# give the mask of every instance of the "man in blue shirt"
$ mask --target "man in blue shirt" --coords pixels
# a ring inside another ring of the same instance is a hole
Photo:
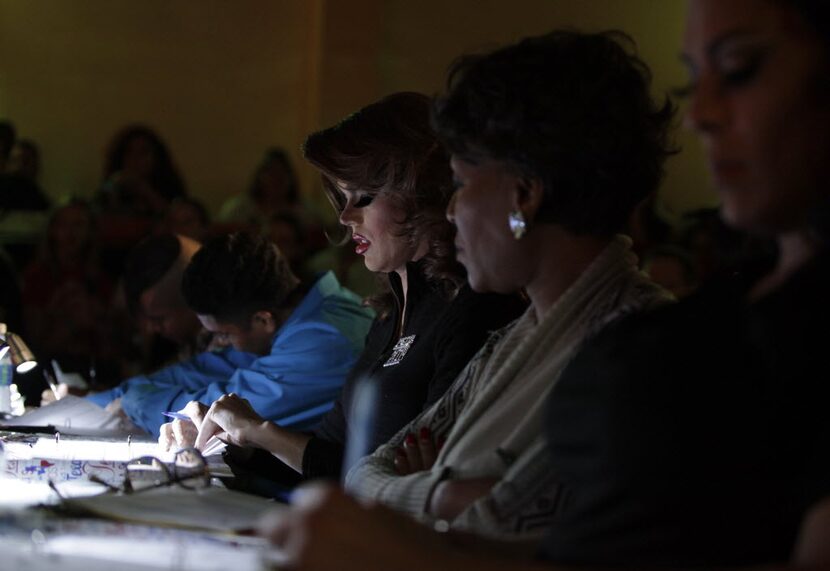
[[[247,399],[261,416],[297,430],[307,430],[313,428],[338,395],[346,375],[360,353],[372,319],[371,311],[362,307],[358,297],[341,286],[331,272],[324,274],[310,287],[300,284],[275,246],[264,238],[238,233],[213,239],[194,255],[183,276],[182,294],[205,328],[232,344],[236,352],[203,353],[186,362],[163,369],[155,374],[129,379],[116,389],[89,398],[100,405],[119,397],[121,410],[137,425],[156,435],[161,424],[167,421],[161,412],[180,410],[189,401],[196,400],[208,405],[225,393],[233,392]],[[244,360],[245,353],[257,355],[253,362]]]

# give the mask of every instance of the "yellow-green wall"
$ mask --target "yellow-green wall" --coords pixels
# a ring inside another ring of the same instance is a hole
[[[263,150],[272,143],[288,147],[299,163],[299,146],[310,129],[329,124],[359,106],[393,90],[412,89],[433,93],[441,90],[445,70],[454,57],[465,51],[485,49],[562,25],[591,29],[622,28],[635,37],[645,60],[653,67],[656,93],[683,82],[685,76],[678,60],[684,5],[682,0],[45,0],[0,0],[0,118],[12,119],[21,135],[40,142],[44,160],[43,185],[53,196],[68,192],[89,196],[99,182],[103,150],[113,132],[127,122],[142,121],[156,128],[167,141],[191,190],[215,211],[224,198],[242,189]],[[680,134],[685,153],[671,160],[663,192],[666,202],[676,211],[714,202],[693,138]],[[303,167],[300,172],[307,190],[314,186],[314,173]]]

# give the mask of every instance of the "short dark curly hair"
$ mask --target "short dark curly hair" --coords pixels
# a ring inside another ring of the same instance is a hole
[[[103,176],[104,181],[108,180],[113,174],[123,169],[130,143],[136,139],[146,139],[154,151],[156,162],[149,181],[160,194],[168,200],[187,195],[187,190],[179,172],[174,164],[171,153],[159,134],[148,126],[140,124],[132,124],[126,126],[114,135],[107,148]]]
[[[289,296],[295,289],[298,282],[276,245],[263,237],[241,232],[217,237],[209,241],[194,255],[183,276],[182,291],[184,298],[193,311],[201,315],[209,315],[220,321],[231,322],[247,326],[253,314],[259,311],[269,311],[275,314],[282,309]]]
[[[435,99],[433,123],[452,153],[473,163],[486,158],[503,161],[520,174],[541,179],[546,195],[534,221],[561,225],[571,233],[607,236],[622,230],[633,208],[659,187],[666,157],[675,152],[668,136],[676,108],[668,98],[660,106],[649,95],[651,77],[648,67],[633,51],[633,39],[621,32],[583,33],[572,30],[560,30],[526,39],[488,54],[464,56],[452,64],[445,94]]]
[[[401,92],[389,95],[359,110],[332,127],[310,134],[303,146],[304,157],[321,172],[325,192],[338,213],[344,208],[342,197],[334,183],[338,180],[369,194],[385,193],[407,214],[402,226],[405,234],[414,246],[426,238],[429,244],[428,253],[424,256],[426,277],[430,282],[454,295],[464,282],[466,274],[462,266],[455,260],[454,227],[447,221],[445,212],[453,191],[449,156],[431,125],[431,100],[425,95],[413,92]]]

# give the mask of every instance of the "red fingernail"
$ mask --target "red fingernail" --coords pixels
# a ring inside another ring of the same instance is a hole
[[[410,445],[414,445],[416,442],[415,438],[413,434],[409,433],[406,437],[405,442],[405,444]]]
[[[420,430],[419,434],[421,439],[426,440],[430,439],[431,435],[430,430],[426,427],[422,427]]]

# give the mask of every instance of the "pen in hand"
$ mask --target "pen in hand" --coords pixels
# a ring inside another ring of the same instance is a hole
[[[56,381],[52,374],[44,367],[42,370],[42,373],[44,378],[48,384],[54,396],[56,401],[61,399],[58,389],[58,386]]]

